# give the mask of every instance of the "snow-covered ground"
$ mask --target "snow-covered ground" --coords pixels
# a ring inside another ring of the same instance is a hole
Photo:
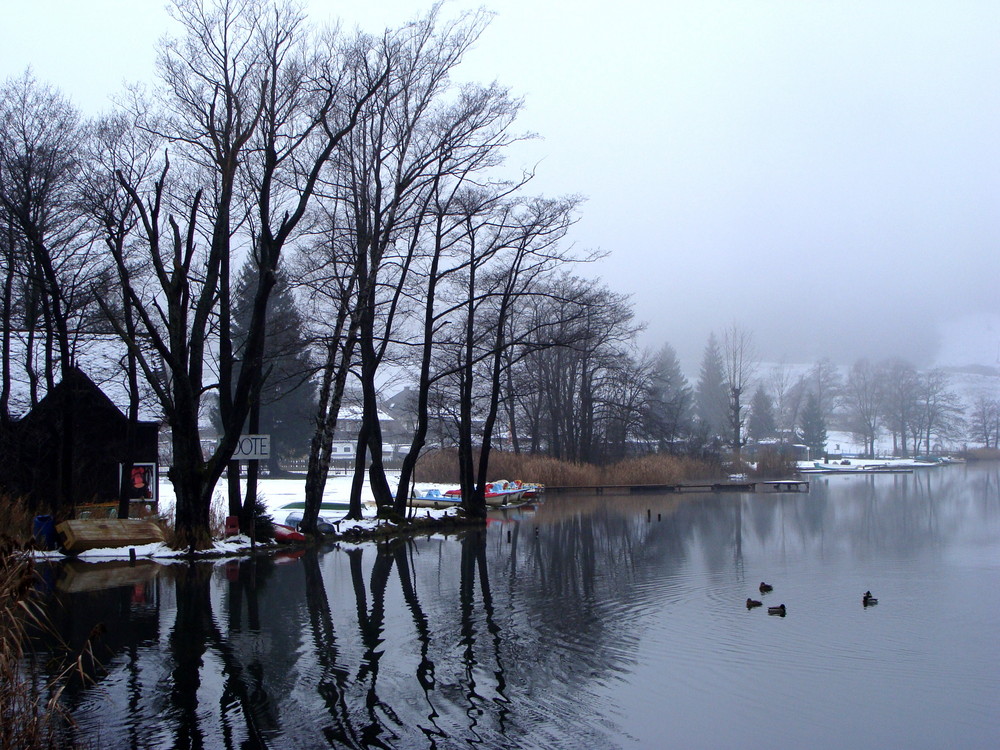
[[[283,523],[289,511],[283,507],[290,503],[305,501],[305,479],[303,474],[302,478],[262,479],[258,480],[258,493],[263,499],[268,511],[277,523]],[[328,476],[323,497],[323,503],[345,503],[349,502],[353,476],[346,475]],[[171,513],[176,500],[172,485],[164,476],[165,472],[161,472],[159,504],[161,511]],[[361,495],[365,515],[374,515],[374,499],[367,478],[362,486]],[[214,504],[220,509],[225,509],[227,502],[225,498],[226,486],[224,478],[216,487]],[[437,488],[443,491],[450,489],[454,486],[425,483],[418,483],[415,488],[421,491],[432,488]],[[400,475],[395,472],[386,472],[391,489],[395,490]]]
[[[289,478],[275,479],[263,478],[258,480],[258,494],[263,498],[268,511],[278,523],[283,522],[289,511],[284,509],[285,505],[295,502],[303,502],[305,495],[305,479],[303,474],[302,478]],[[328,476],[322,502],[329,503],[345,503],[349,501],[353,477],[348,475]],[[159,487],[159,506],[162,513],[172,513],[176,498],[171,482],[166,477],[166,472],[161,469]],[[374,515],[374,499],[367,478],[363,485],[361,496],[366,514]],[[214,504],[220,509],[226,508],[226,484],[223,478],[216,487]],[[418,483],[415,488],[422,490],[433,488],[444,490],[451,489],[453,485],[444,485],[425,483]],[[399,478],[398,473],[386,472],[390,486],[394,491]]]
[[[259,494],[264,498],[267,509],[277,523],[283,523],[290,510],[282,509],[287,503],[304,501],[305,477],[301,479],[260,479],[258,486]],[[130,550],[134,550],[136,558],[151,558],[166,562],[186,557],[187,552],[174,550],[161,543],[129,547],[96,549],[80,552],[77,559],[94,562],[130,558]],[[202,552],[204,556],[238,556],[248,551],[251,545],[248,537],[241,535],[215,541],[213,548]],[[374,500],[369,485],[365,482],[362,491],[364,520],[352,521],[340,527],[341,533],[351,529],[370,530],[376,527]],[[327,482],[324,494],[324,502],[345,502],[349,500],[352,480],[351,476],[330,476]],[[159,486],[159,507],[161,513],[172,517],[176,501],[172,485],[162,470]],[[214,503],[220,515],[224,514],[225,504],[225,481],[217,486]],[[439,518],[455,513],[454,509],[421,509],[419,513],[421,517]],[[437,487],[443,490],[451,486],[420,483],[416,488],[422,490]],[[38,557],[62,557],[61,552],[39,552]],[[391,485],[399,479],[398,474],[387,473]],[[341,511],[339,517],[346,515],[346,511]]]

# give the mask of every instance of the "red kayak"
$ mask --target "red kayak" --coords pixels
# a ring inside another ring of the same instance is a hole
[[[306,538],[304,534],[289,526],[274,523],[273,526],[275,540],[280,543],[288,543],[305,541]]]

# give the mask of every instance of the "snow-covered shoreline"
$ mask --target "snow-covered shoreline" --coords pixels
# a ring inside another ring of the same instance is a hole
[[[126,547],[94,549],[81,552],[73,557],[88,562],[98,562],[128,559],[134,554],[136,559],[153,559],[164,562],[188,562],[191,554],[185,550],[175,550],[162,543]],[[305,478],[303,474],[302,478],[262,479],[258,480],[258,492],[276,523],[283,523],[289,512],[283,508],[287,504],[304,500]],[[370,536],[378,530],[392,525],[376,519],[373,495],[366,480],[362,488],[363,520],[351,521],[338,526],[338,534]],[[249,554],[252,548],[250,539],[243,534],[216,541],[211,548],[195,552],[195,557],[228,559]],[[349,476],[330,476],[326,484],[323,501],[329,503],[346,503],[349,499],[353,478]],[[171,483],[162,471],[159,486],[159,507],[161,514],[172,516],[177,498]],[[421,509],[418,514],[420,518],[443,519],[456,514],[456,509]],[[215,495],[213,506],[225,507],[225,484],[220,482]],[[58,559],[67,556],[60,551],[36,551],[35,556],[39,558]],[[423,490],[435,487],[447,490],[451,486],[422,483],[416,489]],[[398,474],[389,473],[390,484],[398,480]],[[269,549],[281,549],[283,545],[276,545]],[[339,517],[347,515],[344,510]]]

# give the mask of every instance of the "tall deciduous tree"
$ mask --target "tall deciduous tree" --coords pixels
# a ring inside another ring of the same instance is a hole
[[[448,101],[456,91],[449,76],[484,29],[487,17],[483,12],[462,15],[454,22],[443,22],[437,5],[426,16],[388,35],[380,50],[380,63],[388,72],[385,82],[364,106],[359,127],[351,134],[337,160],[331,188],[332,197],[341,202],[353,257],[351,319],[356,328],[357,370],[361,387],[363,412],[359,438],[359,462],[367,452],[369,485],[379,508],[389,513],[394,500],[383,466],[383,444],[378,405],[378,377],[385,358],[392,355],[392,340],[407,303],[407,285],[421,248],[421,235],[433,185],[443,170],[455,169],[457,155],[469,145],[469,124]],[[350,516],[360,516],[361,476],[352,487]],[[471,87],[458,98],[479,96]],[[494,97],[494,104],[511,105],[501,97]]]
[[[914,453],[922,449],[928,455],[934,451],[935,440],[945,443],[959,437],[964,429],[963,410],[960,399],[950,387],[950,378],[942,369],[933,369],[920,375],[916,403],[916,414],[911,425]]]
[[[0,202],[12,250],[19,246],[24,252],[12,265],[34,292],[45,350],[43,371],[48,389],[54,385],[54,377],[61,369],[64,375],[75,363],[75,345],[83,327],[78,323],[87,315],[87,300],[93,308],[89,285],[96,272],[85,231],[85,216],[77,199],[83,135],[79,114],[66,98],[55,89],[37,82],[30,73],[6,82],[0,92]]]
[[[783,362],[772,368],[767,379],[770,392],[773,396],[773,403],[776,427],[782,442],[793,436],[795,427],[797,423],[805,392],[803,376],[795,377],[790,367]]]
[[[58,91],[37,82],[28,71],[22,77],[7,81],[0,90],[0,220],[3,225],[5,274],[3,385],[1,391],[5,413],[9,406],[11,367],[12,298],[16,288],[20,289],[25,370],[28,378],[32,405],[37,404],[40,380],[50,391],[59,373],[65,378],[75,366],[79,344],[96,310],[91,288],[101,271],[90,248],[86,217],[78,199],[84,131],[77,111]],[[52,498],[54,505],[70,505],[75,501],[71,480],[72,448],[75,437],[72,402],[62,412],[59,454],[60,497]]]
[[[530,415],[535,441],[551,455],[564,460],[598,462],[606,460],[605,441],[607,388],[615,378],[617,369],[628,366],[630,349],[639,326],[627,298],[589,280],[572,276],[561,276],[550,281],[542,291],[520,307],[529,318],[538,345],[525,358],[519,383],[532,382],[526,389],[539,395],[531,402],[537,411]]]
[[[494,428],[498,418],[506,349],[521,344],[518,326],[511,324],[517,319],[521,303],[540,289],[540,280],[570,257],[560,243],[573,219],[576,199],[519,198],[484,204],[478,201],[467,207],[467,236],[464,243],[469,259],[467,273],[458,286],[461,302],[456,308],[456,318],[461,334],[452,350],[457,366],[459,416],[458,420],[459,474],[465,512],[475,517],[485,517],[485,496]],[[482,419],[481,429],[473,430],[473,419],[477,401]]]
[[[123,171],[118,175],[141,217],[141,234],[156,285],[136,285],[123,255],[115,254],[121,280],[138,315],[142,335],[151,343],[159,363],[130,341],[171,425],[174,463],[169,474],[177,494],[176,525],[180,545],[193,547],[208,543],[209,509],[214,487],[231,457],[255,394],[259,391],[268,304],[283,248],[296,231],[330,156],[353,125],[372,88],[366,46],[353,42],[341,47],[332,39],[319,44],[306,32],[300,13],[262,0],[240,2],[179,0],[173,9],[185,35],[164,45],[160,59],[164,111],[144,126],[172,144],[181,168],[172,172],[168,158],[153,183],[133,183]],[[233,369],[229,264],[241,237],[254,269],[253,296],[242,361]],[[199,422],[205,394],[217,388],[223,432],[216,449],[204,458]],[[119,326],[119,334],[128,339],[128,330]]]
[[[987,448],[1000,446],[1000,400],[981,392],[975,397],[971,407],[969,420],[970,438]]]
[[[153,141],[148,134],[132,126],[132,122],[121,113],[114,113],[92,122],[86,150],[87,162],[80,190],[80,200],[91,221],[97,244],[105,246],[109,257],[120,257],[134,280],[149,279],[148,271],[130,246],[139,219],[134,202],[115,175],[119,172],[128,175],[126,181],[137,184],[144,180],[156,157]],[[125,377],[125,388],[129,398],[124,456],[119,487],[118,518],[128,518],[130,510],[130,476],[136,448],[135,439],[141,402],[153,401],[148,385],[144,388],[140,376],[136,350],[143,340],[138,335],[138,322],[133,303],[126,290],[114,280],[108,283],[108,291],[95,284],[94,295],[101,300],[106,315],[110,315],[125,333],[126,341],[135,342],[136,347],[127,347],[120,364]],[[113,269],[109,269],[108,277],[114,276]]]
[[[828,358],[824,358],[818,360],[810,370],[806,381],[808,390],[816,394],[819,407],[828,421],[836,410],[843,386],[843,379],[837,366]]]
[[[751,332],[735,323],[725,330],[723,345],[724,379],[728,400],[728,423],[730,430],[732,450],[738,462],[742,447],[745,441],[743,429],[746,417],[746,391],[755,376],[758,362]]]
[[[884,425],[891,432],[893,444],[893,455],[908,456],[907,437],[917,416],[919,376],[913,365],[901,359],[896,359],[883,363],[881,371],[884,378],[883,388],[884,392],[882,403]]]
[[[875,456],[875,445],[881,423],[882,405],[884,395],[883,380],[876,365],[865,359],[859,359],[850,369],[844,389],[844,398],[852,431],[861,438],[864,444],[864,455],[871,458]]]

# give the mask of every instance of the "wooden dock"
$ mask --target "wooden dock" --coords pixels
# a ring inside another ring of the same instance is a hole
[[[546,487],[545,493],[586,493],[600,495],[626,495],[649,494],[725,492],[760,493],[809,493],[809,482],[804,480],[770,480],[766,481],[716,482],[669,484],[615,485]]]

